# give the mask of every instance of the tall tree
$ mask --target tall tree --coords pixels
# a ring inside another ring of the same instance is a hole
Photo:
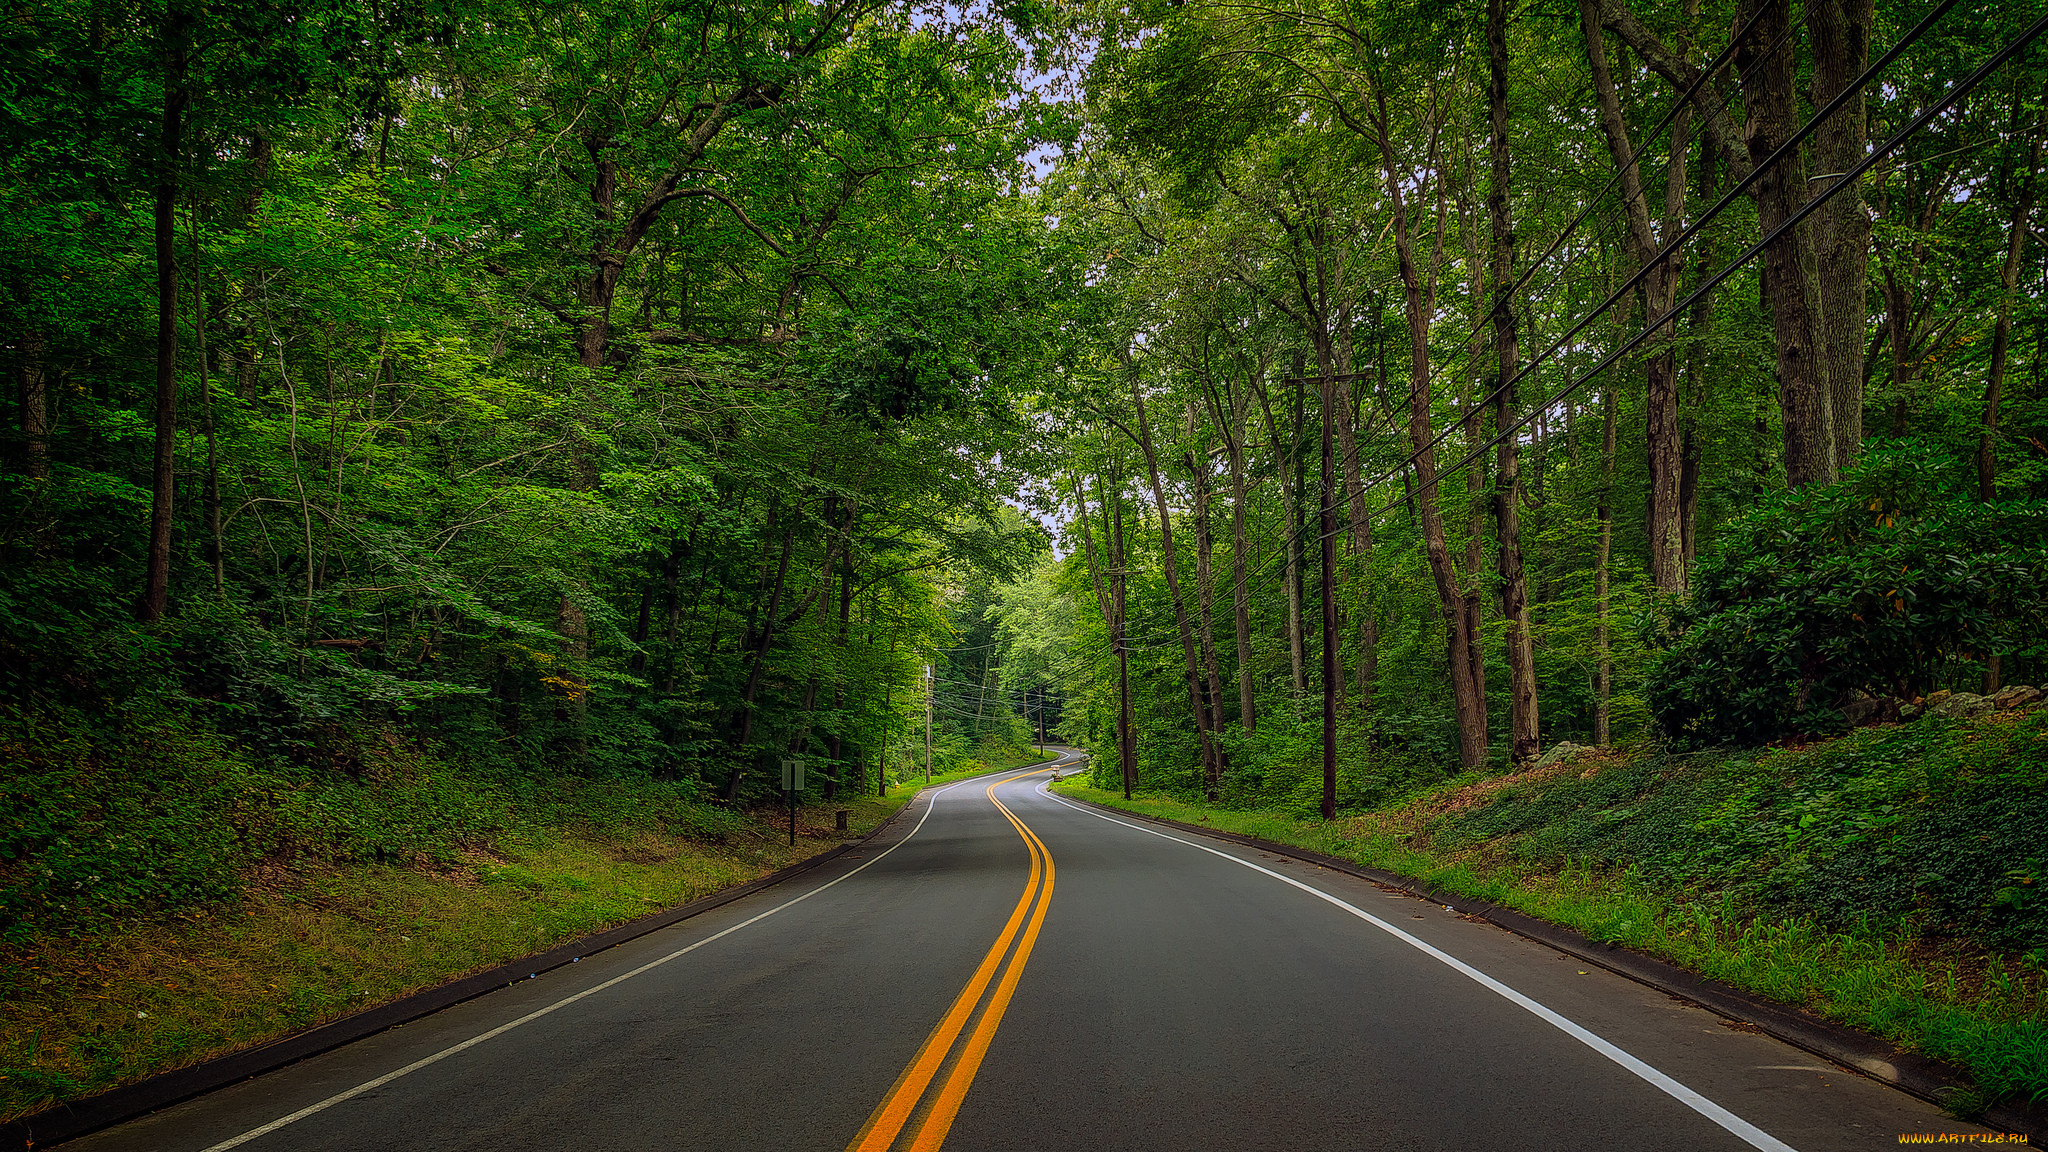
[[[1516,240],[1511,209],[1512,162],[1509,126],[1507,0],[1489,0],[1487,13],[1488,97],[1490,126],[1488,208],[1491,236],[1491,326],[1495,353],[1494,418],[1497,440],[1493,505],[1500,598],[1510,675],[1510,757],[1515,764],[1533,760],[1540,751],[1540,712],[1525,567],[1522,552],[1519,434],[1514,428],[1521,418],[1514,381],[1520,368],[1519,331],[1513,292]]]

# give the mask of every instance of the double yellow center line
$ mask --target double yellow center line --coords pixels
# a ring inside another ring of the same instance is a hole
[[[1040,774],[1035,772],[990,784],[984,793],[1023,838],[1031,857],[1028,883],[1003,930],[957,998],[848,1147],[848,1152],[884,1152],[900,1146],[911,1152],[935,1152],[940,1148],[963,1102],[1017,986],[1047,912],[1054,884],[1054,866],[1050,853],[1033,832],[993,795],[996,785]],[[974,1026],[963,1043],[959,1042],[971,1020]],[[996,987],[982,1004],[992,981]]]

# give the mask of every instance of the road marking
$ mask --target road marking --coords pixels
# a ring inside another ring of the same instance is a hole
[[[1041,840],[994,795],[992,785],[988,796],[1044,860],[1045,876],[1031,921],[1018,945],[1017,951],[961,1055],[912,1144],[909,1152],[937,1152],[949,1131],[1015,991],[1047,913],[1054,886],[1055,870],[1050,853]]]
[[[1027,884],[1005,926],[966,985],[848,1147],[856,1152],[878,1152],[891,1146],[971,1016],[1030,911],[1032,899],[1040,885],[1042,868],[1038,852],[1027,844],[1031,859]]]
[[[1048,909],[1054,878],[1053,860],[1042,842],[993,794],[996,785],[1036,775],[1050,768],[990,783],[984,793],[1019,833],[1030,855],[1030,877],[1008,922],[966,985],[851,1142],[847,1152],[888,1152],[913,1118],[919,1118],[908,1143],[912,1152],[936,1152],[947,1135],[1018,983]],[[1017,945],[964,1047],[954,1055],[955,1044],[1015,940]],[[925,1093],[950,1055],[954,1061],[936,1095],[924,1101]],[[1020,941],[1017,934],[1029,910],[1030,918]]]
[[[936,807],[937,797],[966,781],[959,781],[934,791],[916,825],[900,841],[842,875],[777,906],[634,969],[378,1077],[207,1148],[202,1152],[224,1152],[383,1086],[654,969],[800,903],[865,870],[914,838]]]
[[[1237,856],[1163,832],[1084,808],[1053,794],[1043,784],[1037,791],[1063,806],[1100,819],[1206,852],[1266,875],[1301,890],[1379,928],[1450,967],[1576,1039],[1762,1152],[1797,1152],[1791,1147],[1715,1102],[1561,1014],[1436,947],[1330,893]]]

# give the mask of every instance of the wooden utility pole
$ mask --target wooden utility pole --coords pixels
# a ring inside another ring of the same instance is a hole
[[[935,668],[928,664],[926,668],[927,687],[925,717],[925,782],[929,785],[931,778],[932,754],[932,723],[933,699],[935,692]]]
[[[1322,606],[1322,755],[1323,777],[1321,813],[1325,821],[1335,818],[1336,750],[1336,712],[1339,694],[1338,615],[1334,592],[1334,578],[1337,529],[1334,502],[1335,487],[1332,454],[1333,421],[1346,417],[1333,406],[1334,380],[1326,375],[1322,382],[1320,525],[1320,575]]]
[[[1041,685],[1037,692],[1036,712],[1038,735],[1038,753],[1043,758],[1045,740],[1044,733],[1044,716],[1045,690]]]

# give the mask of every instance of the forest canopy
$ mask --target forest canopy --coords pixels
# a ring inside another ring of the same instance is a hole
[[[470,2],[385,5],[38,0],[11,9],[0,44],[0,276],[8,391],[0,660],[23,756],[49,731],[105,742],[165,724],[198,728],[283,764],[344,773],[368,731],[513,773],[647,776],[734,803],[768,795],[774,758],[802,751],[848,788],[922,755],[927,712],[946,753],[1047,734],[1096,746],[1104,778],[1336,809],[1457,769],[1523,763],[1557,740],[1755,741],[1841,728],[1858,701],[2042,679],[2048,267],[2036,212],[2045,114],[2039,14],[1953,3],[1583,0],[1572,8],[1323,1],[972,5]]]

